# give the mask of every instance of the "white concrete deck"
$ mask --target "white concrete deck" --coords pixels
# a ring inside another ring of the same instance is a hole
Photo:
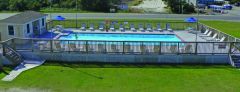
[[[23,72],[28,70],[39,66],[43,64],[44,62],[43,60],[42,62],[36,61],[23,61],[26,63],[22,64],[26,67],[15,70],[13,70],[8,74],[10,75],[6,75],[3,79],[2,77],[2,81],[12,81],[13,80]],[[36,63],[37,62],[39,63]]]

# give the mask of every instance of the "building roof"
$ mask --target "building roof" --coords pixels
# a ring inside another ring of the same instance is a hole
[[[0,20],[0,23],[6,23],[21,24],[25,24],[25,23],[33,21],[33,20],[47,16],[47,14],[43,14],[38,12],[32,11],[25,11],[25,12],[18,14],[15,15],[2,20]]]

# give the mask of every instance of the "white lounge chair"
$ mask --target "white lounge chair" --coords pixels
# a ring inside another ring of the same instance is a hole
[[[110,27],[110,31],[115,31],[115,27],[114,24],[111,24]]]
[[[152,32],[152,25],[151,24],[147,24],[147,31]]]
[[[223,37],[220,39],[216,39],[216,41],[221,42],[223,42],[226,38],[227,37]]]
[[[94,31],[94,24],[90,24],[89,30]]]
[[[167,23],[166,26],[166,30],[172,32],[173,32],[173,31],[170,26],[171,25]]]
[[[140,31],[143,32],[145,32],[143,25],[144,24],[139,24],[139,26],[138,26]]]
[[[119,30],[122,32],[126,31],[125,30],[123,24],[120,24],[119,26]]]
[[[218,34],[216,33],[211,37],[203,38],[207,41],[214,41],[216,38]]]
[[[161,24],[157,24],[156,31],[163,32],[163,30],[161,28]]]
[[[61,25],[56,25],[55,27],[56,31],[62,32],[63,30],[64,32],[64,27]]]
[[[200,35],[200,37],[210,37],[212,35],[212,31],[211,31],[206,35]]]
[[[102,24],[99,25],[99,30],[102,31],[104,31],[104,25]]]
[[[86,24],[84,23],[83,22],[80,29],[83,31],[86,31]]]
[[[130,26],[130,30],[134,32],[136,32],[136,30],[134,24],[131,24]]]
[[[209,31],[209,29],[207,29],[203,34],[203,35],[207,35],[207,34]]]

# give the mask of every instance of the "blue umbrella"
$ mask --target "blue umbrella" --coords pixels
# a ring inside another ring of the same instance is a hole
[[[188,17],[190,18],[187,18],[183,21],[190,23],[196,23],[197,21],[197,19],[193,17]]]
[[[65,18],[61,16],[57,16],[53,19],[56,20],[61,21],[65,20]]]

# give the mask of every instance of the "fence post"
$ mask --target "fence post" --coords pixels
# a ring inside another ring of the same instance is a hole
[[[32,53],[34,50],[34,42],[32,38],[31,40],[31,47]]]
[[[53,51],[53,40],[50,40],[50,50],[52,54]]]
[[[162,45],[162,41],[161,43],[160,41],[159,46],[160,44],[159,49],[159,55],[163,54],[162,53],[162,48],[161,50]]]
[[[67,41],[68,53],[70,53],[70,49],[71,51],[70,47],[69,40]]]
[[[123,40],[123,49],[122,54],[125,54],[125,42]]]
[[[232,42],[230,42],[230,47],[228,53],[228,54],[232,54],[232,51],[231,50],[234,43]]]
[[[178,49],[177,54],[178,56],[180,53],[179,46],[180,48],[179,44],[180,45],[178,41],[178,45],[177,43],[178,47],[177,51]]]
[[[107,42],[105,40],[105,55],[107,52]]]
[[[197,50],[198,52],[197,48],[198,50],[198,42],[194,42],[196,43],[195,50],[195,55],[199,54],[198,53]]]
[[[214,53],[215,45],[213,41],[212,43],[213,47],[212,48],[212,55],[214,55]]]
[[[15,50],[16,50],[15,44],[15,40],[14,42],[15,38],[11,39],[11,41],[13,46],[12,49]]]
[[[88,53],[88,41],[86,41],[85,45],[86,53]]]
[[[2,45],[3,56],[7,55],[6,54],[5,47],[4,43],[1,43]]]
[[[140,52],[143,56],[145,49],[145,47],[143,47],[143,42],[141,42],[140,45]]]

